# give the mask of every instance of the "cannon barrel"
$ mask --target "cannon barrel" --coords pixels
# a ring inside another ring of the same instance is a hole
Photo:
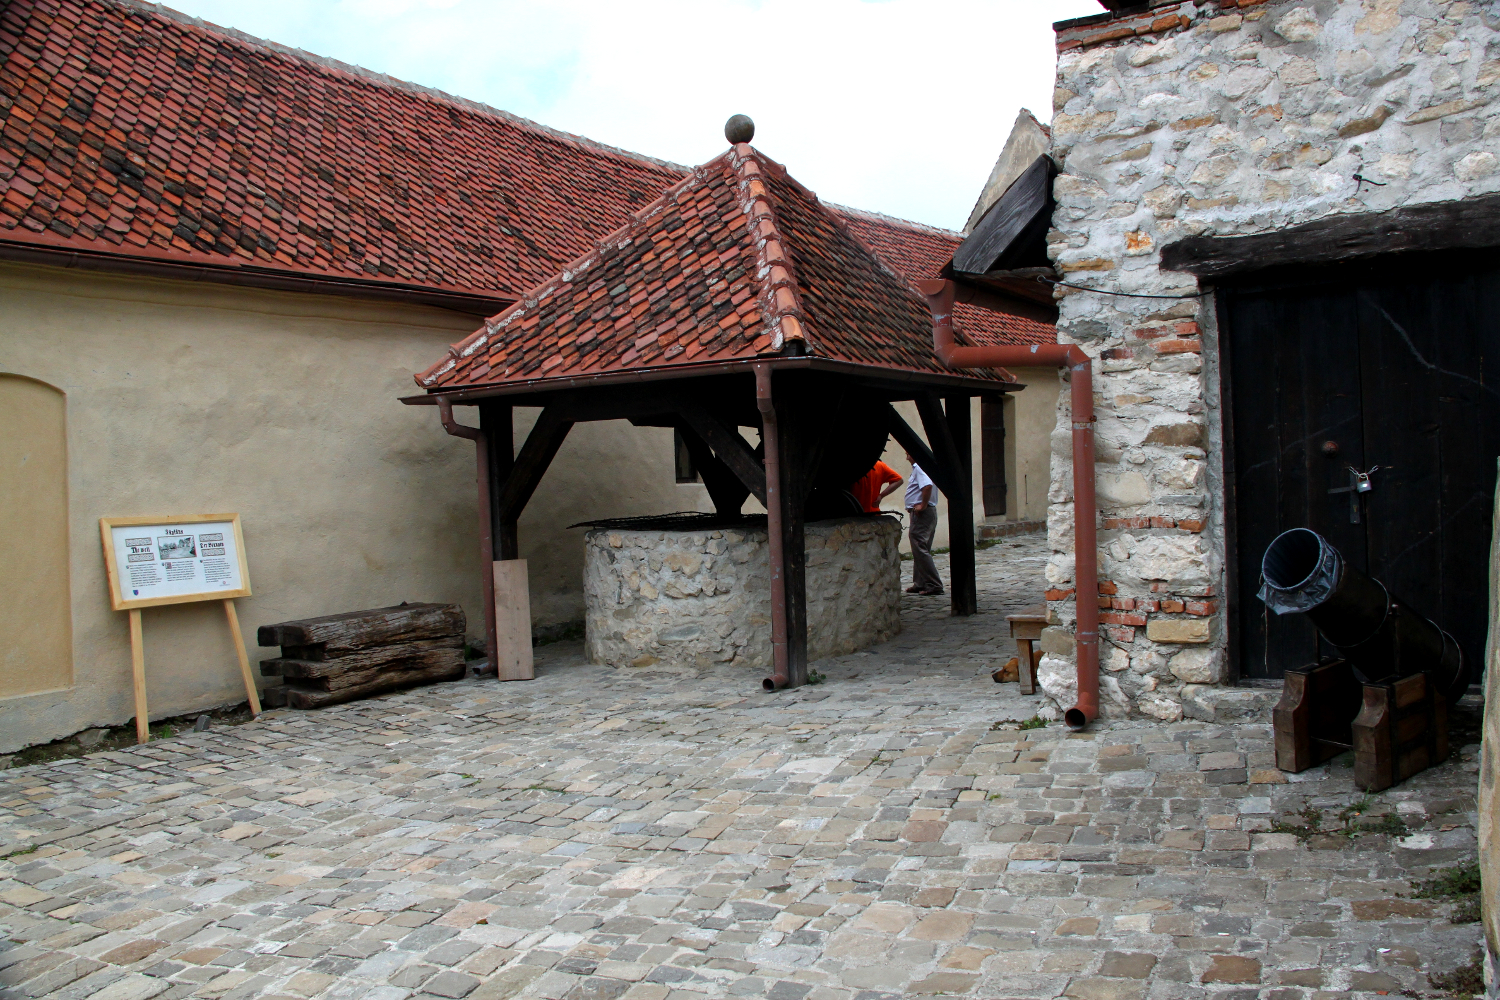
[[[1349,663],[1361,681],[1368,684],[1387,683],[1422,672],[1452,702],[1466,691],[1466,667],[1461,647],[1447,632],[1391,595],[1383,584],[1347,564],[1338,550],[1316,532],[1301,528],[1287,531],[1275,538],[1263,556],[1260,598],[1276,614],[1305,613],[1321,634]]]

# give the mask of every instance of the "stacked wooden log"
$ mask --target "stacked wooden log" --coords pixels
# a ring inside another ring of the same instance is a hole
[[[257,635],[259,646],[282,646],[281,656],[261,661],[262,675],[285,677],[286,686],[267,689],[267,704],[282,704],[301,709],[317,708],[409,686],[463,678],[466,670],[464,655],[466,618],[458,604],[418,603],[293,621],[260,627]]]

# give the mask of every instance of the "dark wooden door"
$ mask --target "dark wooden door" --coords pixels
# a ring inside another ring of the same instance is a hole
[[[1500,381],[1486,371],[1500,359],[1500,257],[1444,256],[1403,259],[1222,289],[1221,316],[1230,389],[1235,650],[1241,676],[1273,677],[1315,658],[1315,631],[1302,615],[1270,615],[1257,597],[1262,555],[1274,536],[1293,527],[1311,527],[1338,547],[1350,564],[1383,581],[1393,593],[1455,635],[1476,673],[1485,642],[1490,521],[1500,443]],[[1349,468],[1381,467],[1371,476],[1372,490],[1358,499],[1358,524],[1351,521],[1350,494],[1328,492],[1350,486]]]
[[[1004,403],[1003,397],[982,396],[980,404],[981,424],[981,476],[983,511],[986,517],[1005,515],[1007,511],[1007,485],[1005,473],[1005,440]]]

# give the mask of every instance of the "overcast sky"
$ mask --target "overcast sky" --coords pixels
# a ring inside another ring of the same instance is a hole
[[[689,165],[709,159],[723,149],[722,123],[730,114],[744,112],[758,124],[755,144],[826,200],[951,228],[961,228],[1021,106],[1049,121],[1054,67],[1052,21],[1102,12],[1094,0],[560,0],[167,0],[167,5],[209,21],[474,100],[612,145]]]

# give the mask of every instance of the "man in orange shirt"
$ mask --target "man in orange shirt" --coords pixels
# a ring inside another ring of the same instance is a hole
[[[868,513],[879,513],[881,501],[901,486],[905,480],[896,471],[882,461],[877,461],[874,467],[851,487],[851,492],[864,511]]]

